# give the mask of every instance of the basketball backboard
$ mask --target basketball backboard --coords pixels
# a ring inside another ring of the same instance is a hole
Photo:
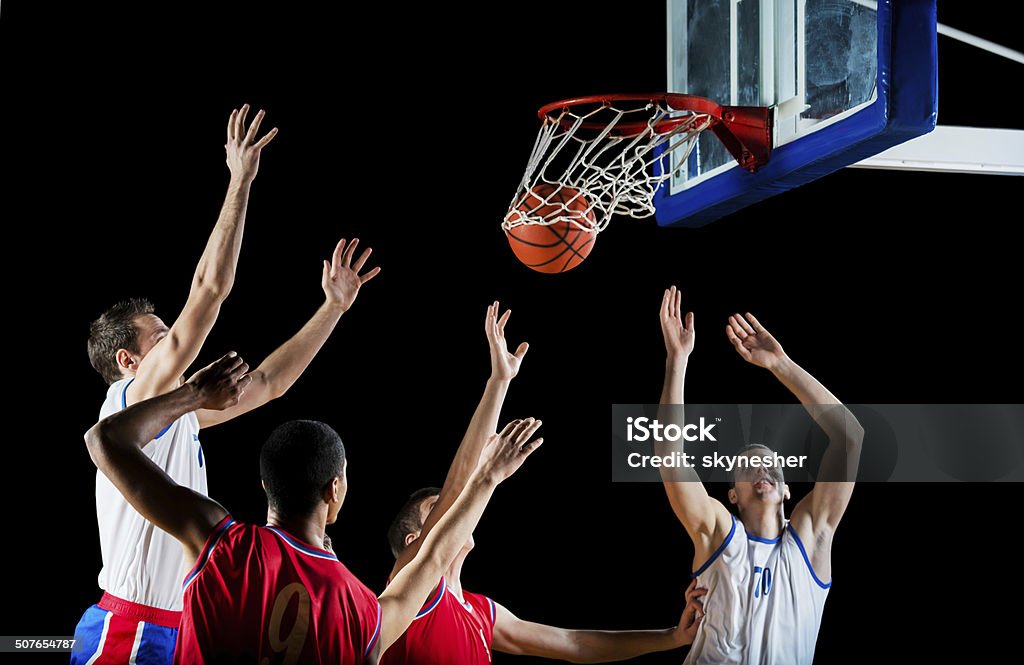
[[[767,106],[772,108],[772,153],[769,162],[753,173],[741,168],[710,131],[700,137],[694,150],[682,158],[672,156],[673,175],[655,194],[656,219],[660,225],[701,226],[741,208],[823,176],[933,130],[937,119],[937,86],[936,0],[680,0],[667,1],[668,91],[704,96],[729,105]]]

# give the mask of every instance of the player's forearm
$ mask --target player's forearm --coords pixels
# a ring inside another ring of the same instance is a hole
[[[193,289],[204,289],[214,294],[221,300],[225,299],[233,286],[243,233],[251,181],[232,176],[220,215],[197,267],[193,282]]]
[[[495,489],[497,482],[481,473],[477,472],[472,474],[463,490],[449,509],[425,538],[416,558],[424,557],[426,567],[425,571],[436,582],[447,568],[475,530],[481,516]]]
[[[95,449],[109,450],[141,447],[153,440],[162,429],[185,414],[195,410],[200,406],[198,396],[191,385],[186,384],[164,395],[135,404],[104,419],[92,427],[86,436],[87,444],[91,452]]]
[[[325,301],[299,331],[267,357],[255,371],[264,378],[267,384],[267,399],[274,399],[284,394],[304,372],[333,332],[343,312],[339,305]]]
[[[487,440],[496,430],[499,416],[510,382],[490,377],[487,382],[481,399],[473,415],[451,465],[442,489],[442,498],[457,496],[462,491],[479,460],[480,453]]]
[[[576,656],[569,661],[580,663],[594,663],[615,661],[638,657],[645,654],[673,649],[682,645],[675,640],[673,629],[634,631],[611,631],[573,630],[573,640],[576,644]]]
[[[814,420],[823,430],[832,442],[859,442],[863,437],[863,429],[851,412],[822,384],[809,373],[786,356],[772,367],[772,372],[800,401]]]
[[[683,402],[683,388],[687,364],[685,358],[678,360],[670,357],[666,362],[664,381],[658,412],[658,420],[665,424],[674,423],[681,427],[685,425]],[[654,441],[655,454],[664,456],[676,452],[683,452],[683,442]],[[675,468],[661,467],[661,474],[664,481],[668,482],[682,480],[679,470]]]
[[[666,360],[666,366],[662,391],[660,401],[661,404],[684,404],[684,390],[685,376],[688,363],[688,358],[678,358],[670,356]]]
[[[548,636],[538,635],[538,640],[515,651],[524,655],[568,661],[574,663],[599,663],[623,660],[638,657],[645,654],[673,649],[684,645],[676,638],[674,629],[639,631],[611,631],[548,629],[552,631]]]

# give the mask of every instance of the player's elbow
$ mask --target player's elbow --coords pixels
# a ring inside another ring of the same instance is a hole
[[[567,652],[564,656],[564,659],[571,663],[584,663],[601,662],[594,660],[584,644],[583,635],[581,631],[563,629],[561,637],[563,642],[567,648]]]
[[[250,403],[261,405],[284,396],[291,387],[292,382],[284,381],[260,368],[249,372],[252,380],[246,391],[247,399],[256,401]]]
[[[854,421],[853,425],[848,428],[846,444],[847,452],[851,454],[860,455],[865,434],[864,428],[858,422]]]
[[[264,391],[267,397],[267,401],[275,400],[285,395],[290,388],[292,384],[288,382],[284,382],[264,375],[263,380],[265,384]]]
[[[232,289],[234,281],[234,274],[226,274],[214,272],[213,274],[197,274],[193,281],[192,289],[194,293],[202,295],[204,300],[211,301],[217,303],[222,303],[226,300]]]
[[[105,445],[107,439],[105,435],[106,424],[103,420],[94,425],[85,433],[84,438],[91,460],[97,467],[101,466],[99,460],[102,458]]]

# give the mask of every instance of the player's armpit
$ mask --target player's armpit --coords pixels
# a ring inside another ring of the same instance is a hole
[[[695,562],[699,563],[707,559],[711,554],[724,540],[728,534],[732,523],[732,518],[727,508],[718,500],[709,496],[700,481],[689,481],[685,482],[663,482],[672,509],[690,537],[695,546]]]
[[[425,601],[431,588],[435,587],[445,566],[435,560],[429,562],[425,556],[418,556],[398,573],[378,599],[381,607],[381,623],[377,649],[381,655],[406,631]]]
[[[171,326],[165,337],[155,344],[140,363],[134,379],[126,391],[126,403],[130,405],[165,393],[178,387],[185,372],[196,359],[218,316],[223,299],[214,292],[194,286],[180,315]]]

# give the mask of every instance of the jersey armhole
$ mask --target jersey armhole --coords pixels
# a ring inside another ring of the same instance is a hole
[[[128,387],[134,382],[135,378],[133,376],[125,385],[122,391],[121,402],[121,409],[123,410],[127,408],[126,397]],[[159,433],[154,437],[153,441],[160,439],[170,428],[173,423],[173,421],[159,431]],[[148,445],[148,441],[146,445]]]
[[[184,591],[198,575],[202,570],[212,554],[213,550],[220,541],[230,526],[235,523],[230,515],[226,515],[212,530],[207,540],[195,565],[185,578],[182,586]]]
[[[792,536],[801,554],[809,572],[814,582],[821,588],[826,590],[830,588],[832,582],[831,579],[828,583],[822,582],[815,572],[812,566],[803,544],[796,531],[791,524],[787,524],[787,529]]]
[[[730,515],[732,520],[731,524],[731,528],[728,534],[722,543],[702,566],[695,572],[691,573],[691,578],[696,578],[708,569],[722,553],[731,541],[735,534],[736,526],[736,520],[735,515]]]
[[[447,591],[447,586],[446,579],[442,576],[441,580],[438,585],[436,593],[432,595],[424,605],[414,619],[418,619],[428,614],[435,609],[442,599]]]
[[[375,602],[377,610],[376,615],[376,625],[363,655],[364,659],[368,657],[377,643],[380,634],[382,619],[382,609],[380,603]]]

